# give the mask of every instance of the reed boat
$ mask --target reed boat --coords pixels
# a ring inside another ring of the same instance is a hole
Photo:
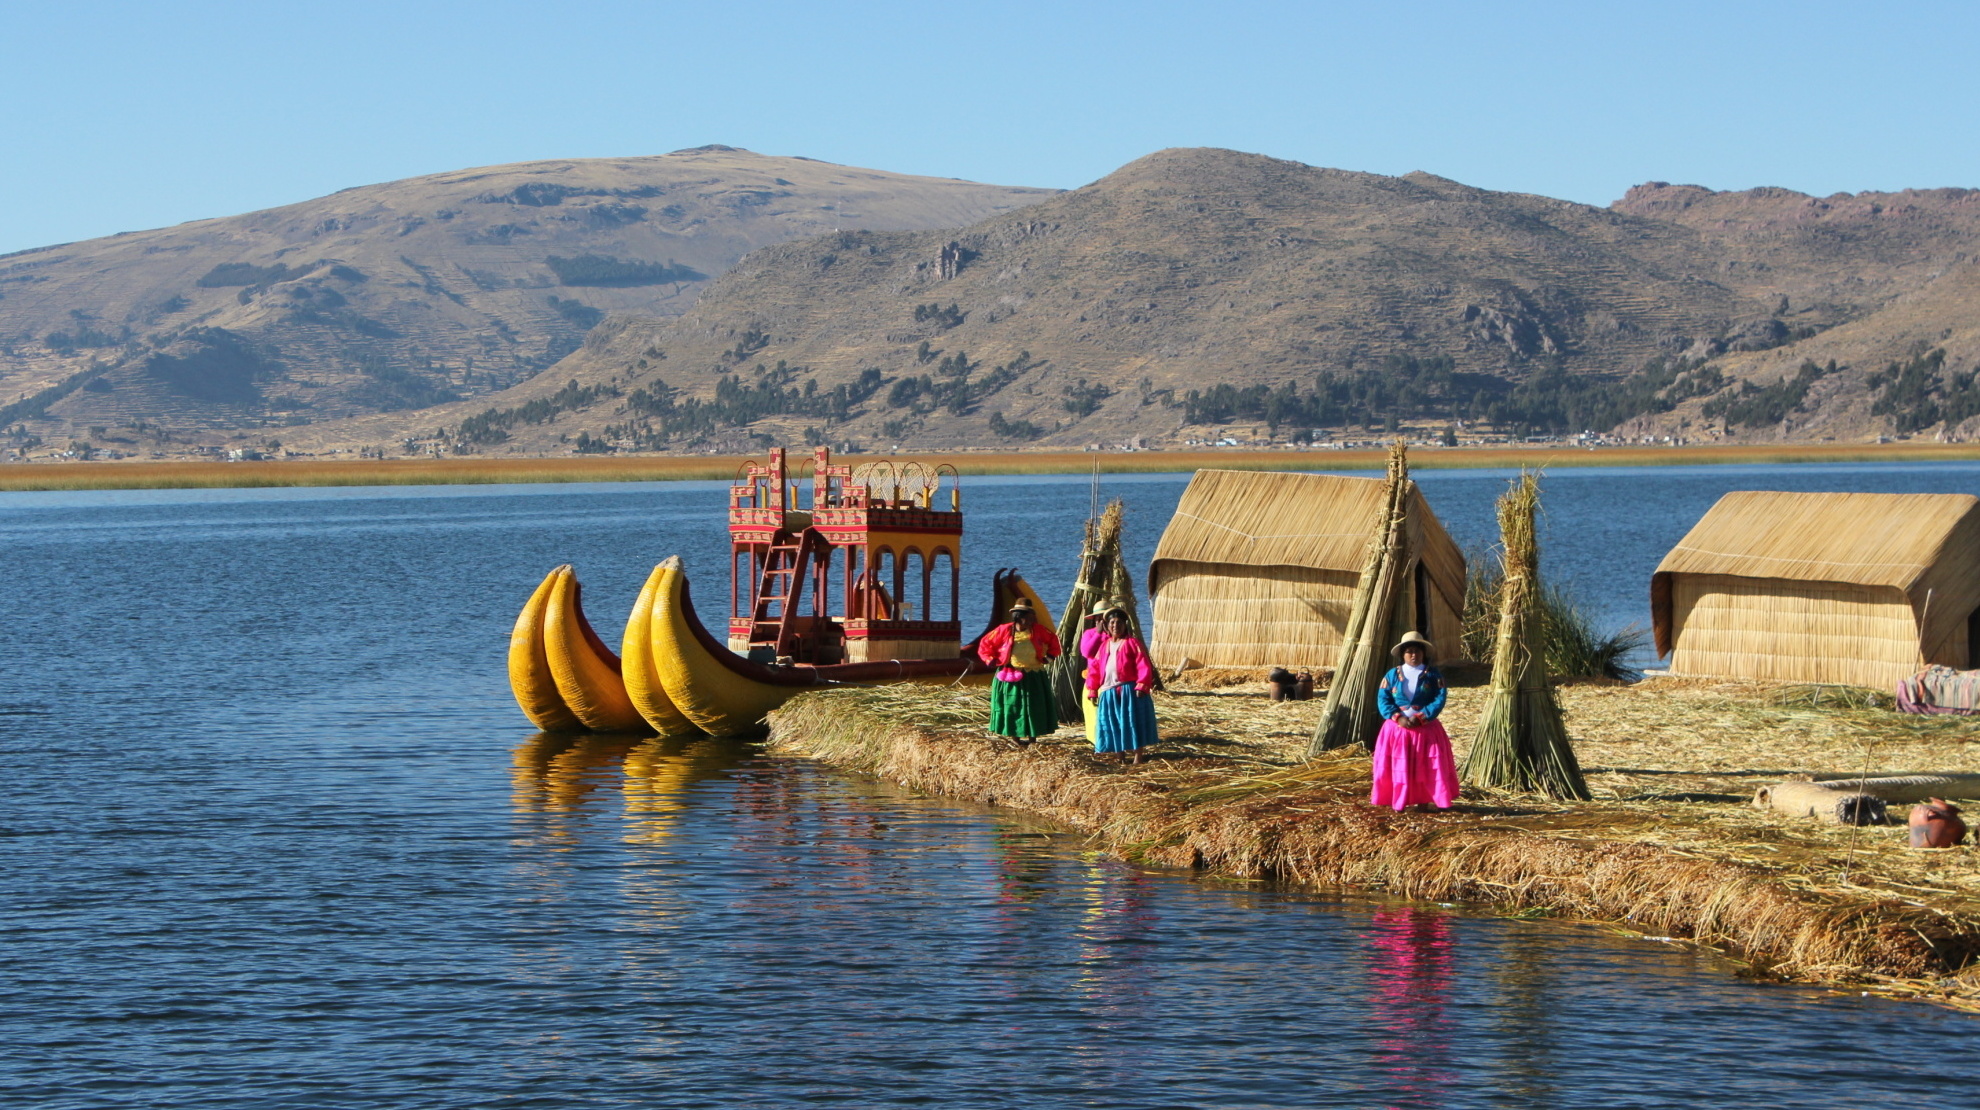
[[[828,686],[918,682],[988,681],[989,670],[976,655],[977,642],[1020,597],[1049,622],[1052,610],[1014,568],[993,573],[990,624],[967,643],[960,642],[961,497],[954,469],[881,461],[857,468],[832,463],[829,447],[814,452],[807,505],[782,448],[771,451],[768,463],[745,463],[730,491],[731,583],[727,642],[717,639],[696,613],[681,558],[669,556],[654,568],[632,608],[617,655],[607,648],[582,611],[580,586],[569,564],[553,569],[523,607],[511,638],[509,665],[512,689],[527,718],[544,732],[703,732],[717,736],[757,735],[768,713],[802,690]]]

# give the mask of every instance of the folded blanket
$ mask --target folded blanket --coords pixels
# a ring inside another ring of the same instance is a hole
[[[1901,681],[1896,692],[1897,707],[1901,712],[1928,714],[1973,714],[1980,711],[1980,670],[1961,671],[1941,665],[1934,665],[1912,677]]]

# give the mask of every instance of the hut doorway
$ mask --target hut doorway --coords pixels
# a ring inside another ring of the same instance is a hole
[[[1412,597],[1412,629],[1434,644],[1440,631],[1433,626],[1429,573],[1427,567],[1419,561],[1414,566]]]
[[[1980,669],[1980,607],[1969,614],[1966,624],[1966,658],[1963,669]]]

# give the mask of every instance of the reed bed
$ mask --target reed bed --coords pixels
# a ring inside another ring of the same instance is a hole
[[[1164,741],[1140,768],[1099,762],[1072,728],[1024,752],[986,736],[987,702],[982,691],[902,686],[805,694],[772,715],[772,746],[931,793],[1027,810],[1091,835],[1097,846],[1135,860],[1247,878],[1376,890],[1413,899],[1483,903],[1517,915],[1602,920],[1624,933],[1683,938],[1742,960],[1750,974],[1918,997],[1980,1011],[1980,850],[1913,851],[1900,828],[1851,828],[1800,820],[1750,806],[1752,790],[1790,775],[1980,769],[1980,720],[1902,717],[1879,710],[1811,700],[1807,691],[1760,684],[1667,680],[1563,685],[1556,690],[1594,800],[1563,803],[1528,794],[1471,791],[1452,813],[1399,815],[1368,807],[1366,755],[1351,751],[1305,755],[1321,703],[1266,701],[1262,680],[1209,687],[1189,672],[1157,700]],[[1462,745],[1473,732],[1489,691],[1483,684],[1453,687],[1444,720]]]
[[[301,459],[263,462],[157,461],[32,462],[0,466],[0,491],[444,484],[485,484],[720,479],[732,476],[741,457],[628,455],[620,456],[347,460]],[[1741,464],[1886,461],[1950,461],[1980,458],[1980,444],[1901,444],[1578,448],[1555,444],[1523,447],[1413,447],[1412,465],[1418,469]],[[1203,468],[1294,471],[1384,470],[1385,450],[1232,450],[1112,452],[902,452],[930,462],[949,462],[965,475],[1086,474],[1097,468],[1102,473],[1185,472]]]

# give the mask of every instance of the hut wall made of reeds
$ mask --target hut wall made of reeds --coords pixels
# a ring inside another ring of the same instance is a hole
[[[1666,556],[1651,579],[1655,647],[1675,674],[1856,685],[1888,689],[1933,662],[1964,669],[1978,665],[1972,628],[1980,618],[1980,499],[1964,494],[1790,493],[1745,491],[1726,494]]]
[[[1159,667],[1172,668],[1187,660],[1216,667],[1334,667],[1337,663],[1361,568],[1384,511],[1385,482],[1381,479],[1289,473],[1201,470],[1192,479],[1159,542],[1149,573],[1153,615],[1151,651]],[[1466,579],[1464,557],[1412,484],[1408,578],[1402,597],[1403,620],[1437,643],[1442,659],[1461,656],[1460,624]]]

